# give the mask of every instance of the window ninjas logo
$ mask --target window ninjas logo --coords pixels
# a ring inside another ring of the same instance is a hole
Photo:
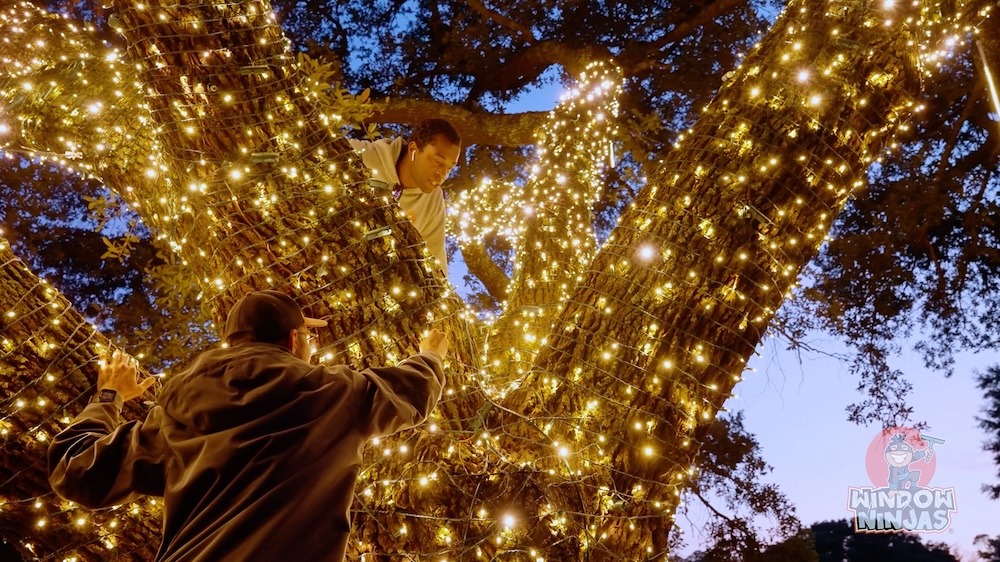
[[[935,445],[942,445],[946,441],[919,432],[911,428],[893,427],[882,432],[871,442],[866,453],[866,470],[874,487],[850,487],[847,508],[853,513],[855,532],[876,533],[909,531],[914,532],[943,532],[951,525],[951,515],[957,511],[954,487],[946,488],[930,487],[930,481],[936,468]]]

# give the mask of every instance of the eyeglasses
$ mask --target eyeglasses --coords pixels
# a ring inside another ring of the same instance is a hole
[[[310,346],[315,348],[318,340],[316,335],[311,332],[307,330],[296,330],[300,336],[305,336],[306,341]]]

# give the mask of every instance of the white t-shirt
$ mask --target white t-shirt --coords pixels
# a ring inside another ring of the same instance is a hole
[[[417,187],[404,188],[399,201],[400,206],[413,223],[425,242],[429,251],[437,260],[446,278],[448,274],[447,254],[445,248],[445,208],[443,194],[440,186],[430,193],[424,193]],[[384,182],[393,187],[401,183],[396,170],[396,163],[407,142],[402,138],[371,141],[348,139],[353,148],[361,152],[363,163],[371,172],[374,179]]]

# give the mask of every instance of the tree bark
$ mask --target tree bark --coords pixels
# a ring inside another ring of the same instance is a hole
[[[476,326],[424,257],[419,237],[387,196],[367,186],[358,160],[329,128],[339,125],[304,97],[281,36],[264,3],[205,4],[122,2],[119,16],[151,116],[147,144],[116,140],[112,147],[82,135],[72,146],[104,181],[140,210],[148,224],[201,276],[205,296],[222,314],[246,288],[292,287],[311,313],[332,320],[322,342],[329,360],[376,363],[398,359],[413,347],[428,318],[452,334],[457,354],[450,367],[449,393],[426,429],[379,442],[360,472],[354,553],[426,560],[451,559],[662,560],[680,489],[694,466],[702,429],[723,403],[800,268],[814,255],[838,209],[907,114],[919,87],[914,30],[899,13],[888,26],[879,7],[862,3],[794,2],[720,92],[688,137],[669,156],[627,211],[580,281],[564,279],[573,288],[528,375],[505,397],[487,398]],[[59,84],[35,102],[29,122],[36,131],[86,102]],[[33,72],[69,73],[56,56],[27,66]],[[33,97],[10,79],[0,85],[5,100]],[[53,553],[66,547],[38,539],[38,548]],[[81,118],[65,127],[71,132],[84,125]],[[811,69],[808,81],[798,81],[802,68]]]
[[[151,560],[159,544],[159,512],[143,510],[143,518],[132,514],[133,504],[99,512],[91,512],[55,497],[47,481],[46,456],[48,440],[59,432],[64,423],[81,411],[94,392],[98,354],[109,349],[109,341],[83,318],[53,286],[35,276],[22,261],[14,256],[6,240],[0,237],[0,386],[4,398],[0,402],[0,494],[3,507],[0,511],[0,527],[5,537],[26,556],[41,555],[80,556],[87,559]],[[123,412],[123,419],[141,419],[148,408],[148,402],[130,401]],[[151,401],[152,392],[142,398]]]
[[[581,559],[606,560],[663,556],[680,488],[693,472],[702,430],[724,403],[801,267],[812,258],[851,190],[862,184],[866,167],[884,151],[897,124],[907,118],[920,88],[920,71],[913,43],[916,26],[904,22],[909,13],[887,13],[872,4],[794,1],[705,110],[702,117],[622,215],[618,225],[569,299],[527,379],[502,404],[517,408],[521,420],[512,421],[502,413],[496,417],[506,440],[526,439],[542,426],[548,439],[566,452],[543,459],[512,454],[510,460],[540,469],[579,472],[577,487],[591,511],[571,517],[563,536],[580,539]],[[553,505],[551,511],[571,514],[574,508]],[[537,511],[540,523],[549,516]]]
[[[493,394],[505,393],[508,386],[519,384],[529,370],[571,291],[597,252],[597,241],[593,231],[593,208],[602,190],[601,169],[610,163],[617,131],[618,99],[621,93],[622,76],[620,70],[609,62],[592,63],[580,77],[579,83],[552,113],[551,119],[537,134],[539,149],[537,170],[522,190],[500,183],[490,184],[490,193],[483,196],[484,200],[497,202],[494,207],[507,209],[500,217],[492,219],[512,229],[511,239],[516,248],[512,279],[505,293],[503,313],[489,328],[486,355],[490,389]]]

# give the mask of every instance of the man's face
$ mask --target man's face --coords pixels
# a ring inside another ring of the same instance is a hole
[[[424,193],[429,193],[440,187],[457,163],[462,148],[439,135],[434,138],[421,149],[417,149],[415,141],[408,146],[409,151],[416,151],[411,167],[411,174],[416,185]]]
[[[292,353],[301,360],[309,362],[314,352],[314,343],[315,339],[312,333],[306,327],[300,327],[296,332]]]

